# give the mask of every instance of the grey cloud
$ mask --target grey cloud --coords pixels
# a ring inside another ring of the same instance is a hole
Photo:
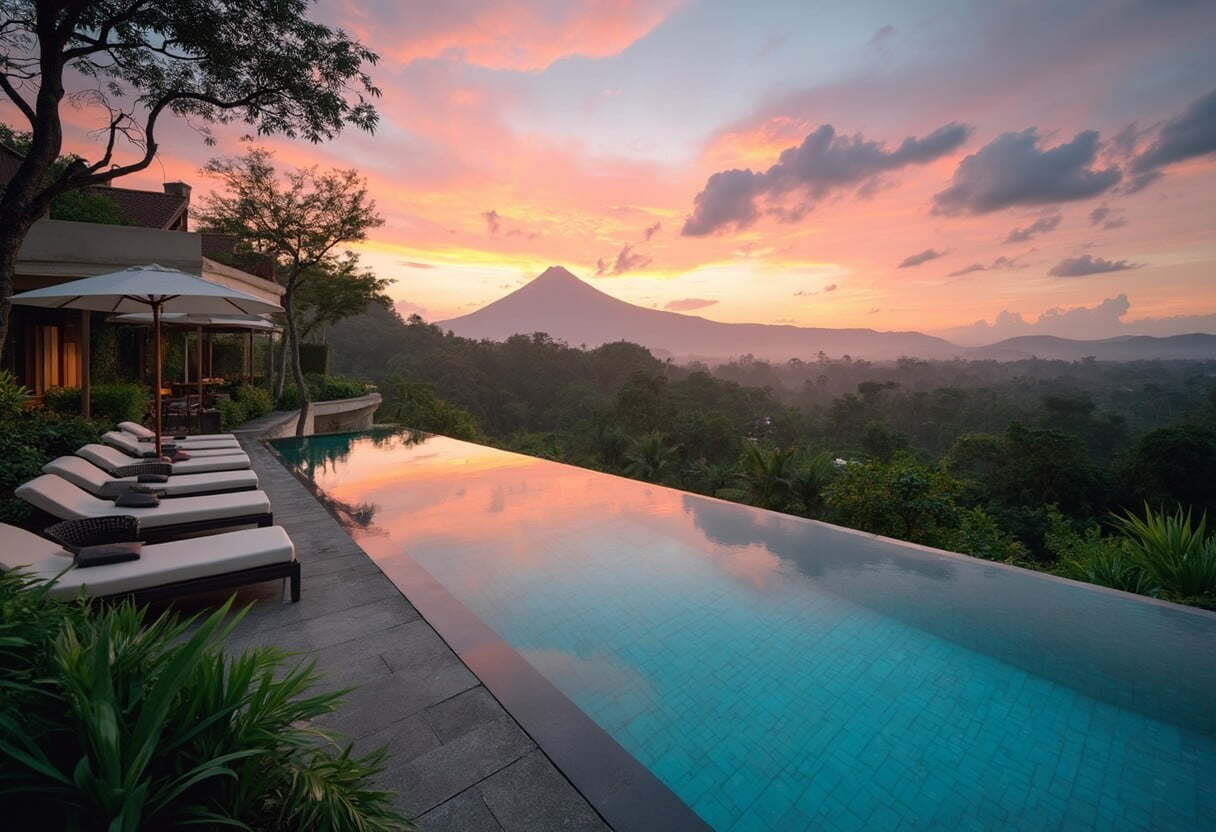
[[[685,236],[704,236],[731,226],[741,230],[755,222],[761,216],[756,202],[761,198],[774,198],[796,193],[805,197],[805,204],[791,211],[775,208],[768,211],[784,221],[799,219],[816,202],[835,190],[855,189],[872,193],[879,175],[913,164],[924,164],[953,151],[966,140],[972,128],[958,123],[950,123],[921,138],[908,137],[892,152],[879,142],[865,139],[860,135],[839,136],[831,125],[824,124],[807,136],[801,145],[784,149],[775,165],[760,173],[747,169],[733,169],[714,173],[707,181],[705,188],[695,196],[693,213],[687,218],[681,233]]]
[[[657,221],[654,224],[644,229],[644,241],[649,242],[652,238],[661,228],[661,222]]]
[[[1127,260],[1114,261],[1086,254],[1076,257],[1063,259],[1049,271],[1049,275],[1061,277],[1075,277],[1141,268],[1144,264],[1133,263]]]
[[[950,273],[948,277],[958,277],[979,271],[1008,270],[1025,267],[1019,265],[1017,261],[1027,254],[1023,254],[1016,257],[998,256],[990,264],[974,263],[959,270]]]
[[[802,290],[794,293],[794,297],[805,296],[814,296],[819,294],[832,292],[837,290],[837,284],[829,284],[819,291],[811,290]]]
[[[714,299],[686,298],[671,301],[664,305],[663,309],[680,312],[689,311],[703,308],[717,304],[719,301]]]
[[[939,251],[932,249],[927,249],[919,253],[905,257],[896,267],[901,269],[918,266],[931,260],[939,258],[948,253],[948,250]]]
[[[1104,204],[1090,211],[1089,218],[1090,226],[1099,226],[1105,230],[1115,229],[1124,226],[1127,221],[1124,217],[1112,215],[1112,209]]]
[[[1138,176],[1153,172],[1162,167],[1184,160],[1216,152],[1216,88],[1189,104],[1181,116],[1166,122],[1159,130],[1155,141],[1131,161],[1130,172]]]
[[[1061,215],[1055,214],[1042,217],[1026,228],[1017,227],[1010,232],[1004,242],[1011,243],[1026,242],[1037,234],[1049,232],[1058,227],[1062,219]]]
[[[1131,307],[1127,295],[1121,294],[1114,298],[1107,298],[1092,307],[1081,306],[1069,308],[1058,307],[1046,310],[1032,322],[1020,313],[1006,310],[999,313],[992,323],[982,319],[967,327],[957,327],[933,333],[958,343],[968,345],[988,344],[1011,337],[1034,334],[1041,334],[1088,339],[1111,337],[1123,334],[1138,334],[1139,330],[1121,320]],[[1195,331],[1178,328],[1176,332]]]
[[[1152,170],[1144,173],[1133,176],[1124,187],[1123,191],[1128,194],[1132,194],[1140,192],[1155,182],[1164,177],[1165,174],[1159,170]]]
[[[399,260],[398,264],[409,268],[418,269],[432,269],[437,267],[433,264],[406,260]]]
[[[954,175],[951,186],[935,195],[933,212],[940,214],[983,214],[1019,205],[1043,205],[1090,198],[1109,190],[1121,180],[1121,173],[1116,166],[1098,170],[1092,167],[1097,155],[1100,135],[1095,131],[1085,131],[1076,135],[1072,141],[1047,150],[1039,149],[1040,136],[1034,127],[1018,133],[1005,133],[961,162]]]
[[[870,46],[881,52],[885,51],[887,42],[895,35],[896,31],[895,27],[890,24],[886,24],[873,33],[869,41]]]
[[[407,319],[412,315],[416,314],[424,318],[427,313],[427,309],[420,305],[403,299],[394,302],[394,309],[403,319]]]
[[[492,209],[481,213],[482,218],[486,221],[488,230],[491,235],[497,235],[500,229],[500,216],[496,210]]]
[[[616,276],[645,267],[651,262],[650,258],[644,255],[633,252],[631,245],[625,245],[616,257],[614,262],[610,264],[605,258],[598,258],[597,263],[596,277],[607,275]]]
[[[953,277],[957,277],[980,271],[987,270],[988,267],[981,263],[977,262],[963,268],[950,273],[948,276]]]

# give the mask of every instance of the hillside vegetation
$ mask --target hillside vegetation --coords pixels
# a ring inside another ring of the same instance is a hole
[[[726,364],[681,366],[659,360],[644,348],[624,341],[581,350],[540,333],[499,342],[462,339],[424,322],[378,309],[335,327],[331,339],[335,370],[376,380],[385,399],[381,417],[416,428],[773,509],[814,517],[912,541],[1097,581],[1111,557],[1110,542],[1145,523],[1174,519],[1189,525],[1216,507],[1216,362],[923,361],[910,358],[879,364],[842,357],[774,364],[745,357]],[[1128,582],[1128,562],[1102,583]],[[1183,595],[1156,585],[1142,590],[1184,601]]]

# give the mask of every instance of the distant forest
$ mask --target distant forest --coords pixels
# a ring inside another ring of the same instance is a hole
[[[1096,580],[1083,572],[1111,567],[1104,533],[1129,511],[1192,512],[1195,518],[1216,507],[1216,361],[924,361],[909,357],[887,364],[829,356],[777,364],[745,357],[718,366],[672,364],[623,341],[583,351],[540,333],[496,342],[457,338],[415,316],[404,322],[392,311],[377,309],[335,326],[328,335],[333,370],[374,380],[385,399],[380,418],[419,429],[828,521],[989,558]],[[1109,586],[1135,576],[1108,577]]]

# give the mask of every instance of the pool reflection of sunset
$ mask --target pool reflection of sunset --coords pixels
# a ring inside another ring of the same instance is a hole
[[[1213,624],[1194,611],[995,563],[436,436],[410,437],[381,428],[366,434],[341,434],[275,442],[287,460],[312,475],[323,496],[373,508],[348,521],[353,538],[498,697],[503,692],[538,723],[568,732],[573,721],[547,698],[559,692],[716,829],[775,828],[766,818],[792,819],[789,828],[874,829],[900,825],[916,829],[955,828],[960,817],[976,817],[983,828],[1080,828],[1102,799],[1115,828],[1139,828],[1150,806],[1166,805],[1152,783],[1171,782],[1183,794],[1201,794],[1216,766],[1209,692],[1216,683]],[[1202,800],[1169,800],[1168,828],[1197,829],[1206,813]],[[1068,797],[1044,796],[1037,760],[1046,760],[1049,781],[1069,783]],[[820,798],[844,781],[858,785],[835,804]],[[562,733],[561,742],[578,752],[589,738]],[[1131,768],[1117,763],[1125,755],[1143,762]]]

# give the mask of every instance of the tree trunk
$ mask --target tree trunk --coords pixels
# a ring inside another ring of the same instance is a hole
[[[285,331],[279,341],[277,355],[271,359],[278,364],[275,392],[276,401],[281,398],[284,390],[288,364],[288,339]]]
[[[10,314],[12,306],[11,297],[13,293],[13,282],[15,274],[16,256],[19,241],[16,236],[7,231],[0,233],[0,360],[2,360],[8,335]]]
[[[299,339],[293,312],[293,287],[289,286],[286,290],[283,300],[293,375],[296,382],[300,406],[300,411],[296,427],[296,436],[303,436],[311,407],[311,403],[308,390],[300,363],[299,348]]]

